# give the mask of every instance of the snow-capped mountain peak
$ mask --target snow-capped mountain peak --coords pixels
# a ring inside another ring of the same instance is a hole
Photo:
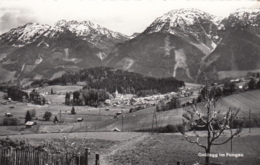
[[[228,21],[230,26],[233,27],[236,25],[245,26],[249,25],[252,26],[259,26],[260,24],[260,9],[258,8],[240,8],[235,11],[236,12],[231,13],[229,17],[228,16]]]
[[[199,19],[205,20],[209,20],[213,23],[217,25],[220,21],[221,19],[222,18],[211,15],[200,10],[191,8],[192,9],[179,9],[173,10],[156,19],[151,25],[150,27],[155,26],[157,26],[153,31],[149,32],[157,32],[161,30],[166,24],[170,24],[169,25],[170,28],[179,27],[190,26],[195,24],[196,23],[200,22]],[[160,26],[158,26],[156,25],[160,24]]]
[[[48,25],[44,25],[36,23],[28,23],[23,26],[11,29],[9,32],[5,33],[2,35],[0,37],[1,40],[5,40],[5,42],[8,42],[13,44],[13,46],[21,47],[25,45],[33,42],[43,34],[49,29],[52,27]]]
[[[64,20],[60,20],[54,25],[57,26],[66,26],[67,22],[67,21],[63,19]]]
[[[143,33],[149,34],[157,32],[167,33],[178,36],[190,40],[194,46],[199,47],[206,54],[210,53],[215,47],[217,42],[219,41],[218,32],[217,33],[218,25],[222,19],[207,13],[200,10],[191,8],[192,9],[179,9],[173,10],[157,18]]]
[[[108,29],[101,26],[90,21],[86,21],[80,22],[73,20],[69,21],[63,20],[59,20],[55,25],[55,26],[62,27],[66,28],[77,35],[77,36],[84,37],[85,39],[90,41],[93,42],[98,38],[102,37],[100,36],[105,36],[109,39],[116,40],[127,40],[128,38],[128,37],[124,35],[117,32],[114,32]]]
[[[101,45],[105,45],[103,43],[109,42],[108,46],[109,45],[113,45],[117,43],[123,42],[129,39],[128,37],[124,35],[117,32],[114,32],[90,21],[86,21],[80,22],[73,20],[72,21],[60,20],[53,26],[45,25],[37,23],[28,23],[22,26],[17,27],[12,29],[8,32],[1,35],[0,34],[0,38],[3,42],[16,47],[22,47],[35,41],[41,36],[49,38],[58,37],[63,31],[64,33],[67,29],[73,33],[77,36],[92,43],[93,45],[97,46],[97,45],[98,41]],[[103,46],[98,46],[99,48],[103,49]],[[106,39],[103,40],[104,36]]]

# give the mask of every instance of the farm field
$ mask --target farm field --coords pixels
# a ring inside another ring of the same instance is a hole
[[[260,90],[251,90],[253,91],[248,91],[235,94],[229,96],[223,97],[216,103],[216,110],[220,110],[224,113],[225,112],[230,108],[240,108],[240,112],[239,112],[238,116],[243,117],[248,117],[249,111],[251,108],[251,115],[255,117],[260,117],[260,106],[259,102],[260,96]],[[206,109],[203,103],[198,103],[197,106],[203,111],[201,112],[205,112]],[[186,110],[190,109],[190,107],[185,107]]]
[[[204,158],[198,156],[198,153],[204,153],[204,150],[193,144],[188,143],[179,133],[169,134],[156,134],[132,132],[130,131],[156,127],[156,122],[153,118],[155,106],[149,107],[133,113],[129,113],[129,109],[135,106],[114,107],[110,106],[108,112],[105,107],[96,108],[85,106],[75,106],[76,115],[70,115],[71,106],[63,105],[64,95],[46,95],[58,99],[57,103],[53,102],[44,106],[22,103],[13,101],[6,105],[0,105],[0,123],[5,118],[4,113],[11,112],[15,118],[19,120],[21,125],[15,126],[0,126],[0,138],[5,138],[8,134],[10,138],[20,138],[31,139],[35,143],[49,138],[54,139],[62,138],[62,136],[72,130],[71,137],[76,136],[81,140],[86,134],[87,142],[87,147],[91,148],[91,157],[90,162],[94,162],[94,157],[95,153],[100,153],[101,159],[101,163],[106,165],[123,164],[174,164],[178,161],[185,163],[188,165],[197,162],[203,162]],[[233,153],[244,154],[243,158],[211,158],[215,162],[219,162],[226,163],[230,165],[259,164],[260,148],[259,150],[260,129],[254,127],[249,135],[247,128],[237,137],[233,141]],[[217,106],[223,113],[231,107],[236,107],[241,108],[239,115],[243,117],[248,117],[248,111],[250,108],[252,117],[260,117],[258,101],[260,97],[260,90],[255,90],[224,97],[218,101]],[[183,113],[192,107],[186,107],[168,111],[156,112],[158,127],[170,124],[175,124],[182,123]],[[37,122],[37,126],[27,129],[23,126],[26,110],[36,110],[35,122]],[[230,143],[220,146],[214,146],[211,152],[222,153],[226,153],[230,152]],[[50,121],[41,121],[43,114],[47,111],[53,112]],[[53,123],[54,116],[57,116],[61,122],[58,127]],[[111,132],[115,128],[130,132]],[[205,107],[202,102],[197,105],[205,112]],[[227,131],[222,138],[223,140],[230,135]],[[201,131],[200,135],[204,140],[205,132]],[[83,118],[83,122],[77,122],[77,118]],[[117,112],[124,112],[115,118]]]
[[[128,112],[131,107],[110,107],[108,112],[105,107],[96,108],[92,107],[84,106],[74,106],[77,115],[70,115],[72,107],[62,104],[47,104],[43,106],[12,101],[6,105],[0,105],[0,123],[2,124],[4,118],[7,118],[4,113],[10,113],[14,116],[8,118],[16,118],[19,122],[18,126],[0,126],[0,135],[15,134],[21,134],[41,132],[58,132],[57,128],[53,122],[54,117],[57,116],[58,120],[63,122],[59,124],[59,128],[61,132],[66,132],[70,131],[73,126],[73,132],[78,131],[99,131],[101,130],[91,124],[105,121],[114,120],[114,117],[117,112],[121,112],[121,110],[128,113]],[[25,119],[25,115],[28,110],[35,110],[36,114],[33,121],[37,123],[37,128],[27,129],[23,129],[25,128],[24,123]],[[43,116],[46,111],[52,112],[52,116],[49,121],[42,121]],[[77,122],[77,118],[83,118],[83,122]],[[54,96],[61,96],[59,95],[51,95]],[[111,131],[110,129],[106,131]]]
[[[154,134],[146,133],[124,132],[86,132],[87,145],[86,147],[90,148],[92,161],[95,153],[100,153],[101,164],[105,165],[126,164],[152,164],[175,164],[179,161],[188,165],[198,162],[204,162],[204,157],[198,157],[198,153],[204,153],[204,150],[195,144],[188,143],[183,136],[178,133]],[[211,158],[211,161],[216,163],[219,162],[230,165],[243,165],[247,164],[254,165],[258,165],[260,161],[259,157],[260,153],[259,143],[260,133],[260,128],[251,129],[251,133],[248,133],[248,129],[244,129],[241,134],[233,139],[233,154],[243,154],[243,157],[236,158],[234,157],[223,157]],[[47,134],[16,135],[8,136],[12,139],[23,138],[29,139],[30,143],[36,143],[42,140],[60,138],[64,135],[60,133],[45,133]],[[224,145],[218,146],[213,146],[211,151],[215,154],[221,153],[222,154],[231,153],[230,148],[230,141]],[[71,138],[76,136],[80,141],[85,135],[85,133],[70,133]],[[201,141],[205,141],[205,132],[201,131],[200,133]],[[225,133],[220,140],[225,140],[230,134]]]
[[[133,144],[129,143],[129,145],[123,147],[118,149],[118,146],[114,154],[109,156],[105,157],[105,161],[110,165],[115,164],[175,164],[179,161],[188,165],[193,164],[197,162],[204,162],[204,157],[199,157],[198,154],[201,153],[205,153],[204,149],[200,148],[195,144],[191,144],[187,142],[183,136],[174,135],[170,134],[155,134],[146,137],[140,141]],[[240,158],[230,157],[225,157],[211,158],[211,161],[217,163],[217,162],[230,165],[243,165],[247,164],[254,165],[258,165],[260,162],[259,156],[260,152],[259,145],[259,140],[260,136],[259,135],[253,136],[237,137],[233,139],[233,153],[239,154],[243,154],[244,156]],[[216,154],[220,153],[223,154],[230,153],[230,142],[224,145],[218,146],[212,146],[211,152]],[[203,142],[206,138],[202,138],[201,141]],[[220,139],[223,140],[227,138],[223,137]]]
[[[50,94],[51,90],[52,88],[54,92],[61,92],[63,93],[68,92],[72,92],[82,89],[82,86],[70,85],[72,86],[67,85],[69,86],[55,85],[50,85],[52,86],[47,86],[37,89],[38,92],[43,92],[41,93],[45,92],[49,92]]]
[[[70,115],[71,107],[63,104],[53,104],[41,106],[39,105],[27,104],[16,102],[6,105],[0,105],[0,123],[5,118],[4,114],[8,112],[12,113],[20,122],[23,126],[26,111],[35,109],[37,118],[42,120],[43,114],[47,111],[53,112],[50,121],[44,121],[34,120],[38,123],[39,129],[32,129],[30,133],[35,133],[35,131],[42,132],[57,132],[57,128],[55,128],[53,122],[54,116],[57,116],[59,120],[63,122],[60,126],[60,129],[64,132],[70,131],[73,126],[73,132],[98,131],[111,131],[115,128],[126,131],[131,131],[152,128],[153,122],[154,120],[154,128],[156,125],[156,120],[153,118],[155,106],[144,109],[133,113],[129,113],[129,109],[135,106],[115,107],[111,107],[107,112],[105,107],[96,108],[85,106],[75,106],[76,115]],[[217,109],[221,110],[221,113],[225,113],[230,107],[242,108],[238,116],[248,118],[248,112],[251,108],[251,116],[259,118],[260,114],[258,101],[260,97],[260,90],[255,90],[224,97],[216,103]],[[182,115],[187,112],[184,110],[188,110],[192,107],[188,106],[188,107],[176,109],[168,111],[156,112],[157,120],[157,127],[164,126],[170,124],[177,124],[182,123]],[[9,133],[16,134],[27,133],[31,129],[16,129],[16,127],[10,130],[2,126],[0,135],[5,135]],[[205,112],[205,106],[199,102],[198,107],[202,109],[202,113]],[[115,116],[116,113],[123,111],[123,119],[121,115]],[[83,118],[83,122],[77,123],[77,118]],[[50,95],[54,97],[62,95]],[[74,123],[75,126],[71,125]]]
[[[226,105],[226,106],[235,107],[241,108],[242,113],[244,113],[248,114],[249,109],[251,109],[251,113],[256,114],[258,117],[260,114],[260,106],[259,102],[260,94],[260,90],[256,90],[252,91],[249,91],[225,97],[222,99],[222,103]]]
[[[155,105],[154,107],[150,107],[133,113],[129,113],[123,114],[123,119],[122,119],[122,115],[118,115],[118,118],[111,120],[107,120],[99,123],[95,123],[96,128],[97,128],[101,130],[107,129],[105,130],[112,130],[113,128],[117,128],[122,129],[122,122],[123,120],[123,130],[126,131],[130,131],[142,129],[152,128],[154,109],[155,111]],[[169,111],[160,112],[156,112],[157,118],[157,125],[158,127],[163,126],[165,126],[169,124],[177,124],[182,122],[182,118],[183,110],[182,108],[178,109],[177,109]],[[156,121],[154,118],[154,128],[156,124]]]
[[[218,79],[221,80],[227,78],[235,78],[246,77],[249,72],[259,72],[260,70],[258,69],[254,70],[250,70],[238,71],[220,71],[216,74],[218,74]]]

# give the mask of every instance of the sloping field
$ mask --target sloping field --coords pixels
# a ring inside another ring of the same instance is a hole
[[[156,119],[153,120],[154,111],[155,107],[151,107],[132,113],[128,113],[124,114],[124,118],[122,120],[122,115],[118,115],[116,119],[112,119],[98,123],[97,123],[92,126],[101,131],[105,130],[109,131],[116,127],[117,128],[122,129],[122,126],[124,131],[129,131],[141,129],[152,128],[152,124],[155,128],[156,124]],[[248,118],[249,109],[251,109],[251,113],[252,117],[260,117],[260,106],[259,102],[260,96],[260,90],[255,90],[224,97],[219,101],[218,101],[216,105],[216,110],[220,110],[222,115],[230,109],[228,108],[240,108],[239,116]],[[185,110],[190,110],[191,108],[189,105],[188,107],[176,109],[168,111],[156,112],[157,120],[157,127],[164,126],[171,124],[175,124],[182,123],[183,116],[182,118],[183,113],[186,113]],[[197,106],[200,108],[202,113],[206,114],[206,108],[203,103],[199,103]]]
[[[259,103],[260,97],[260,90],[256,90],[252,91],[248,91],[243,93],[231,95],[231,96],[224,97],[221,102],[222,102],[222,104],[228,107],[235,107],[240,108],[242,112],[240,113],[246,114],[244,113],[248,114],[248,113],[251,108],[251,113],[254,114],[256,114],[258,117],[260,114],[260,101]]]
[[[199,153],[205,153],[204,149],[200,148],[196,144],[192,144],[186,141],[184,137],[178,134],[153,134],[129,132],[89,132],[85,133],[71,133],[70,138],[77,137],[79,142],[86,134],[87,144],[85,147],[89,147],[91,152],[90,157],[90,164],[94,164],[94,159],[95,153],[100,153],[100,158],[101,164],[109,165],[122,164],[147,164],[151,165],[160,164],[175,164],[179,161],[188,165],[204,161],[204,157],[199,156]],[[215,158],[210,158],[210,162],[221,162],[221,164],[236,165],[259,165],[260,161],[259,156],[260,151],[259,144],[259,129],[252,129],[252,133],[256,133],[253,135],[248,135],[235,137],[233,140],[233,154],[243,154],[243,157],[218,156]],[[13,135],[8,137],[12,139],[22,139],[24,138],[29,140],[32,145],[48,139],[60,139],[65,135],[60,133],[47,134]],[[211,147],[211,153],[216,154],[222,154],[231,153],[230,148],[230,142],[223,145],[215,146]],[[220,137],[220,141],[224,141],[230,135],[225,134]],[[203,143],[206,139],[202,135],[201,142]],[[1,138],[6,138],[3,135]]]
[[[12,71],[12,72],[7,70],[3,68],[2,69],[0,65],[0,82],[7,82],[13,79],[14,79],[14,74],[15,76],[16,71]]]
[[[219,80],[221,80],[227,78],[237,78],[246,77],[249,72],[259,72],[260,70],[258,69],[254,70],[250,70],[240,71],[219,71],[218,74]]]
[[[51,86],[47,86],[42,88],[37,91],[40,92],[51,92],[51,89],[53,89],[53,91],[58,92],[64,92],[62,93],[67,92],[71,92],[76,91],[82,89],[82,86],[65,86],[57,85],[53,85]]]
[[[156,118],[153,119],[154,111],[155,107],[150,107],[146,109],[145,109],[132,113],[128,113],[123,114],[124,117],[122,119],[122,115],[119,115],[114,119],[112,119],[98,123],[92,125],[94,126],[91,127],[96,127],[97,130],[105,130],[110,131],[114,128],[122,129],[122,126],[124,131],[130,131],[142,129],[152,128],[153,123],[154,123],[154,127],[156,127]],[[155,113],[157,117],[157,125],[158,127],[163,126],[165,126],[169,124],[177,124],[182,122],[182,118],[183,110],[181,107],[180,109],[170,110],[172,111],[157,112]],[[122,125],[123,122],[123,127]]]
[[[44,97],[53,104],[54,103],[64,103],[65,101],[65,95],[45,95]]]
[[[203,85],[199,84],[191,83],[185,82],[185,86],[188,87],[197,87],[199,88]]]
[[[65,73],[67,72],[64,71],[60,71],[55,73],[54,73],[52,77],[49,79],[52,80],[56,78],[60,77]]]
[[[181,136],[170,134],[154,134],[144,138],[140,141],[135,142],[125,146],[127,142],[123,144],[121,148],[117,146],[115,149],[111,148],[110,155],[105,155],[104,162],[103,164],[111,165],[118,164],[136,164],[159,165],[172,165],[177,164],[177,161],[181,162],[181,164],[190,165],[194,164],[197,162],[204,162],[205,157],[199,156],[201,153],[205,153],[204,149],[194,144],[187,142],[183,136]],[[213,146],[211,149],[211,153],[218,156],[214,158],[210,158],[210,161],[216,163],[224,165],[259,165],[260,161],[259,156],[260,149],[259,148],[259,136],[260,135],[256,136],[235,137],[233,140],[233,148],[231,152],[230,147],[230,142],[223,145]],[[237,157],[228,156],[227,153],[231,153],[238,155],[243,153],[243,156]],[[201,141],[202,143],[206,141],[206,138],[202,136]],[[224,136],[219,139],[223,141],[228,138]],[[224,154],[224,156],[219,156],[219,154]]]
[[[68,134],[60,133],[50,133],[40,134],[14,135],[10,135],[9,137],[14,139],[17,138],[36,139],[42,139],[42,140],[50,138],[53,139],[58,139],[63,138],[64,135],[69,135],[70,138],[76,137],[79,139],[84,139],[84,137],[87,139],[95,139],[104,140],[119,141],[123,141],[131,139],[141,135],[145,134],[147,133],[138,133],[132,132],[134,133],[115,132],[86,132],[82,133],[72,133]]]

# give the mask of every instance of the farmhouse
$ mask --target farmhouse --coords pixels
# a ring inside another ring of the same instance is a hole
[[[111,100],[109,99],[107,99],[103,102],[106,104],[111,104]]]
[[[9,117],[14,116],[12,114],[8,112],[9,113],[5,113],[5,116]]]
[[[83,120],[83,118],[77,118],[77,122],[82,122]]]
[[[27,121],[25,124],[26,128],[32,128],[35,124],[36,126],[36,123],[32,121]]]
[[[121,130],[115,127],[115,128],[112,129],[112,131],[116,132],[120,132]]]
[[[116,115],[121,115],[121,112],[117,112]]]

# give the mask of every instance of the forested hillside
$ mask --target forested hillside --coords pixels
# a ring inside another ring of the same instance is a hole
[[[77,82],[86,82],[86,86],[95,89],[104,89],[110,93],[114,93],[117,89],[119,93],[133,93],[135,94],[139,92],[143,93],[147,92],[152,93],[166,93],[172,91],[177,91],[179,87],[185,85],[183,81],[178,80],[172,77],[166,78],[157,78],[144,76],[140,74],[111,68],[107,67],[99,67],[95,68],[92,68],[80,70],[79,72],[75,73],[66,73],[62,75],[62,77],[51,80],[38,80],[32,83],[32,86],[42,86],[43,84],[48,85],[69,85],[77,84]]]

